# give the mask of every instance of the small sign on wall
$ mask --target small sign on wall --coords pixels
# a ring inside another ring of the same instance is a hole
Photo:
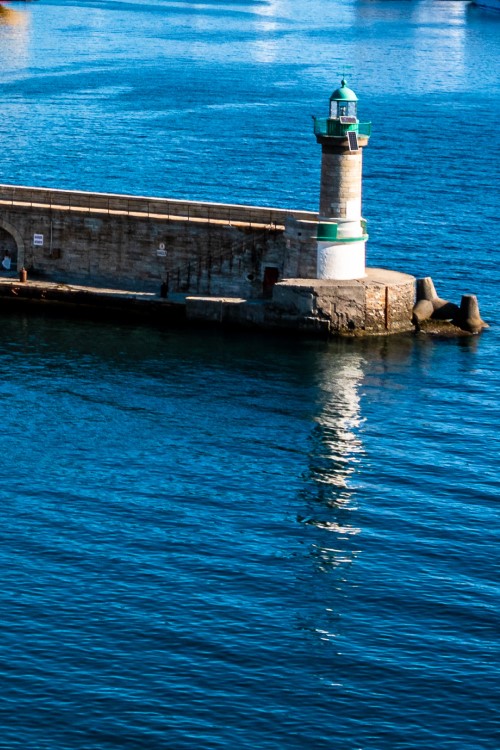
[[[157,257],[166,257],[167,255],[165,243],[161,242],[163,243],[160,243],[156,251]]]
[[[33,245],[36,246],[43,246],[44,242],[44,235],[42,234],[34,234],[33,237]]]

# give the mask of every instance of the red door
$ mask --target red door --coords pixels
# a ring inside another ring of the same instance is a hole
[[[273,287],[279,279],[279,269],[275,267],[265,267],[264,273],[263,284],[263,293],[264,297],[271,297]]]

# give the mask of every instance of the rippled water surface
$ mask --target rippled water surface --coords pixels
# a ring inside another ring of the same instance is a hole
[[[481,337],[447,340],[408,337],[327,344],[228,334],[184,332],[11,315],[2,319],[0,590],[0,748],[7,750],[261,749],[266,750],[498,750],[500,729],[498,707],[499,381],[498,250],[498,18],[460,1],[278,0],[267,2],[41,2],[0,6],[0,182],[315,209],[318,201],[319,157],[309,115],[326,115],[328,98],[344,69],[360,100],[360,115],[373,122],[373,136],[365,153],[364,212],[370,225],[369,262],[432,277],[441,296],[458,301],[462,293],[476,293],[489,328]]]

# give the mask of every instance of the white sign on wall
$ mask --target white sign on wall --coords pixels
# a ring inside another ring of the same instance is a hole
[[[44,235],[42,234],[34,234],[33,237],[33,245],[36,246],[43,246],[44,242]]]

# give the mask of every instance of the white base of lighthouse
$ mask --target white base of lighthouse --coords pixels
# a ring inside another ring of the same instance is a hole
[[[365,265],[365,247],[368,236],[366,232],[366,223],[361,219],[338,219],[334,221],[322,221],[318,224],[317,241],[317,278],[327,280],[351,280],[364,278],[366,274]]]
[[[352,280],[362,278],[366,276],[365,265],[365,240],[358,241],[333,243],[330,241],[318,241],[317,246],[317,279],[343,280]]]

